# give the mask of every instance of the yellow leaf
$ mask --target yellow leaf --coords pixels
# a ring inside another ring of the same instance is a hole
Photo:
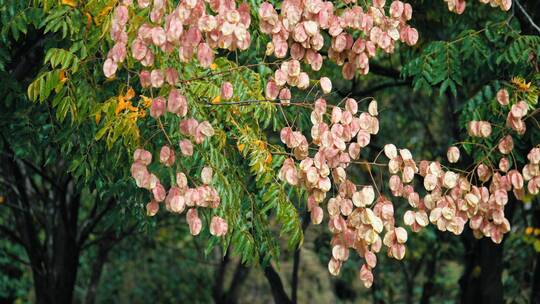
[[[138,107],[133,106],[132,104],[128,102],[127,107],[129,111],[136,112],[138,111]]]
[[[259,147],[260,148],[264,150],[266,149],[266,144],[267,146],[266,142],[259,140],[257,140],[257,144]]]
[[[524,79],[520,77],[513,77],[511,80],[511,81],[518,89],[519,90],[523,91],[527,91],[530,89],[531,83],[532,82],[526,83],[525,79]]]
[[[90,29],[90,28],[92,24],[92,18],[91,13],[90,15],[87,11],[86,14],[87,22],[86,26],[87,30]]]
[[[145,108],[149,108],[152,104],[152,99],[142,95],[140,95],[140,96],[143,101],[143,105]]]
[[[215,104],[220,103],[221,99],[221,96],[219,95],[215,97],[211,102],[213,104]]]
[[[128,100],[131,100],[135,95],[135,91],[130,87],[126,93],[124,97]]]
[[[237,146],[239,151],[242,152],[243,152],[243,151],[245,147],[245,145],[243,144],[238,143],[238,145]]]
[[[139,115],[139,113],[137,112],[130,112],[127,116],[128,118],[132,123],[136,121]]]
[[[118,103],[115,109],[115,114],[117,115],[121,112],[127,108],[128,104],[128,102],[126,102],[123,96],[119,96],[118,99]]]
[[[62,70],[60,70],[59,74],[59,78],[60,82],[65,83],[63,82],[67,81],[67,77],[65,76],[65,72],[62,68]]]
[[[94,21],[97,25],[101,25],[103,20],[109,15],[109,13],[113,8],[116,2],[116,0],[111,0],[113,1],[109,1],[108,5],[104,8],[94,17]]]
[[[61,0],[61,2],[62,4],[70,6],[74,8],[78,5],[77,4],[76,0]]]
[[[272,154],[270,153],[268,153],[268,155],[265,161],[267,163],[265,164],[270,164],[272,161]]]
[[[96,124],[100,124],[99,123],[101,119],[101,112],[99,112],[95,114],[95,120]]]

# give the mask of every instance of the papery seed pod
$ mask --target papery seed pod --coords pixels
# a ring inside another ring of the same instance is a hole
[[[450,163],[457,163],[460,157],[460,152],[458,148],[454,146],[452,147],[450,147],[447,152],[447,158]]]
[[[201,173],[201,179],[203,183],[207,185],[211,183],[213,174],[213,171],[211,167],[204,167]]]
[[[231,83],[229,82],[224,82],[221,87],[221,98],[224,100],[228,100],[232,98],[233,94],[233,87]]]
[[[217,237],[223,236],[227,233],[228,229],[228,225],[226,221],[220,217],[216,216],[213,216],[210,225],[210,233],[215,236],[219,236]]]
[[[507,90],[506,89],[502,89],[498,91],[496,97],[497,100],[500,105],[505,106],[509,104],[509,94]]]
[[[331,92],[332,88],[332,84],[329,78],[327,77],[322,77],[320,80],[320,85],[322,90],[324,94],[327,94]]]
[[[387,157],[387,158],[392,159],[396,158],[398,154],[397,153],[397,148],[392,144],[388,144],[384,146],[384,152]]]
[[[185,156],[192,156],[193,154],[193,145],[191,141],[186,139],[179,141],[179,146],[182,154]]]
[[[160,97],[153,99],[152,104],[150,110],[150,116],[156,119],[157,119],[165,113],[166,107],[166,102],[164,98],[163,97]]]

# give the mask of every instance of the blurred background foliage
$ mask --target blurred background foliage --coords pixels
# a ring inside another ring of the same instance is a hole
[[[196,117],[211,121],[217,134],[183,163],[194,176],[206,162],[217,170],[216,186],[224,205],[220,210],[234,228],[233,234],[222,241],[204,232],[196,239],[189,235],[184,217],[161,213],[154,219],[143,214],[147,197],[129,177],[130,155],[139,145],[158,147],[166,141],[155,135],[158,125],[129,111],[116,113],[117,105],[131,86],[137,92],[134,103],[144,103],[143,91],[126,68],[112,82],[101,75],[104,57],[111,44],[107,39],[114,0],[0,0],[0,93],[0,127],[2,152],[0,162],[0,302],[5,303],[150,303],[264,303],[284,301],[314,303],[540,303],[540,208],[537,196],[511,207],[512,229],[500,246],[473,239],[469,231],[459,238],[430,228],[409,238],[407,258],[400,262],[381,256],[375,272],[375,285],[367,291],[356,277],[360,262],[356,256],[346,264],[339,277],[331,277],[326,269],[331,235],[324,226],[310,226],[305,215],[305,194],[282,186],[275,177],[284,157],[269,152],[280,152],[278,130],[286,124],[277,107],[266,103],[255,106],[209,106],[224,79],[233,83],[240,100],[261,99],[264,80],[272,71],[262,66],[241,69],[227,76],[210,76],[195,64],[180,64],[182,77],[188,79],[206,75],[203,81],[193,81],[186,85],[191,109]],[[538,88],[540,81],[538,66],[540,39],[538,31],[515,4],[508,14],[470,0],[463,16],[449,13],[443,1],[415,0],[412,24],[420,31],[420,42],[414,47],[399,46],[393,55],[379,55],[372,61],[370,74],[347,81],[342,78],[340,68],[328,62],[314,78],[324,74],[334,80],[333,103],[348,95],[359,99],[373,95],[379,102],[381,129],[372,146],[377,149],[390,142],[410,149],[417,158],[443,159],[448,145],[466,138],[465,121],[496,116],[489,106],[501,85],[512,86],[511,77],[520,77]],[[216,71],[240,65],[254,65],[262,61],[267,37],[254,35],[253,48],[241,53],[222,53]],[[309,129],[309,110],[296,107],[284,108],[284,115],[302,130]],[[540,143],[538,125],[532,125],[518,144],[525,147]],[[540,20],[540,2],[532,0],[519,1],[537,25]],[[365,168],[355,167],[351,173],[359,183],[368,180]],[[469,148],[471,162],[484,155]],[[538,91],[528,91],[523,98],[537,99]],[[399,219],[404,201],[394,201]],[[311,100],[318,92],[310,92],[305,100]],[[373,159],[379,150],[367,151]]]

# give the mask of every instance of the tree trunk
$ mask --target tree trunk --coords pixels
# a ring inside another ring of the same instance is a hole
[[[292,303],[296,304],[297,303],[298,283],[299,270],[301,254],[301,249],[300,247],[295,250],[294,255],[293,268],[291,289],[291,297]]]
[[[435,253],[428,262],[427,267],[427,280],[424,284],[420,303],[423,304],[429,304],[434,288],[434,280],[436,272],[437,264],[437,258],[436,253]]]
[[[272,295],[276,304],[292,304],[292,302],[287,295],[285,291],[281,280],[278,273],[275,270],[272,265],[268,264],[264,269],[264,273],[266,278],[270,285],[271,289]]]
[[[110,247],[104,244],[99,244],[97,251],[96,261],[93,263],[92,270],[89,282],[89,285],[86,292],[84,304],[92,304],[96,302],[97,288],[98,288],[101,275],[104,266],[106,262]]]
[[[535,269],[532,286],[531,287],[532,291],[531,296],[531,304],[539,304],[540,302],[540,253],[537,253],[536,256]]]
[[[48,271],[46,275],[39,274],[33,267],[34,290],[35,288],[36,303],[45,304],[68,303],[72,303],[78,263],[78,256],[68,256],[59,252],[58,255],[64,256],[65,265],[56,268],[52,270]]]
[[[536,254],[536,259],[534,269],[533,280],[531,286],[531,295],[530,304],[540,304],[540,254],[538,251]],[[534,213],[533,222],[534,227],[540,227],[540,208],[537,207]],[[540,203],[540,199],[537,199],[535,203]]]
[[[244,265],[240,259],[234,274],[233,278],[228,290],[224,294],[223,298],[225,304],[233,304],[238,302],[239,291],[242,284],[247,278],[249,274],[250,268]]]
[[[489,238],[485,237],[480,240],[474,239],[471,232],[468,228],[462,239],[465,247],[465,270],[460,280],[461,294],[461,303],[466,304],[498,304],[504,302],[502,278],[503,267],[503,250],[504,238],[500,245],[495,243]],[[512,222],[513,215],[517,200],[514,195],[510,195],[508,204],[506,205],[505,212],[507,219]]]

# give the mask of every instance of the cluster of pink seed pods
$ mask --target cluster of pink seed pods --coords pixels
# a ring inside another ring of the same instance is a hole
[[[281,139],[292,151],[293,158],[286,159],[279,173],[281,179],[292,185],[304,188],[309,194],[307,204],[313,224],[320,224],[324,216],[321,204],[332,187],[337,187],[337,195],[327,200],[328,226],[333,235],[331,242],[332,254],[328,267],[331,274],[338,275],[342,265],[349,257],[349,249],[354,249],[365,262],[360,268],[359,277],[367,288],[373,284],[372,270],[377,261],[376,255],[384,244],[387,248],[388,256],[401,260],[406,253],[407,230],[396,225],[393,203],[380,193],[376,196],[373,185],[359,187],[347,178],[346,168],[359,157],[361,148],[369,144],[370,136],[377,133],[378,127],[376,102],[371,102],[367,113],[362,113],[356,118],[358,104],[352,99],[346,99],[344,110],[336,106],[332,108],[329,125],[323,120],[327,111],[326,101],[320,99],[315,102],[311,117],[313,125],[311,136],[313,140],[310,144],[304,135],[287,127],[281,131]],[[524,132],[522,128],[515,128],[515,124],[507,124],[506,132],[497,141],[497,151],[489,151],[496,157],[495,153],[500,153],[499,169],[480,162],[470,172],[455,171],[436,161],[415,161],[409,149],[398,149],[392,144],[384,145],[384,153],[388,160],[386,167],[390,175],[387,185],[393,196],[405,199],[410,204],[403,217],[403,222],[415,233],[432,223],[441,231],[449,231],[457,235],[462,233],[467,223],[477,238],[488,237],[500,244],[505,233],[510,232],[510,222],[505,218],[504,207],[509,202],[509,192],[521,200],[527,191],[534,196],[540,192],[540,147],[534,147],[527,155],[529,163],[520,171],[516,168],[512,169],[507,156],[515,149],[511,132],[519,136]],[[508,112],[508,120],[519,119],[523,126],[529,104],[521,100],[510,106],[508,91],[498,92],[497,100]],[[469,136],[485,138],[492,136],[491,123],[487,121],[474,121],[469,124]],[[448,163],[457,163],[460,158],[460,149],[454,146],[447,150]],[[310,157],[308,152],[311,145],[319,148],[314,156]],[[415,177],[421,177],[420,189],[415,189]],[[381,165],[374,162],[366,165]],[[351,141],[356,135],[356,142]]]
[[[347,98],[344,109],[332,105],[329,120],[325,119],[329,107],[324,99],[317,99],[310,117],[313,124],[311,132],[312,143],[319,148],[313,157],[309,157],[308,152],[309,145],[305,136],[289,127],[282,129],[281,140],[292,150],[293,158],[286,159],[279,173],[281,179],[294,186],[301,186],[309,193],[307,205],[313,224],[320,224],[323,219],[323,209],[319,206],[325,199],[332,186],[332,181],[339,188],[336,196],[329,199],[327,206],[329,217],[328,226],[333,235],[332,242],[332,257],[328,266],[330,272],[334,275],[339,274],[342,263],[348,259],[349,248],[353,248],[367,261],[361,271],[361,278],[366,286],[371,286],[373,279],[371,270],[376,264],[375,252],[379,251],[383,243],[382,239],[379,235],[384,227],[391,232],[385,239],[384,243],[397,258],[402,258],[405,251],[403,236],[406,231],[402,228],[396,233],[393,223],[393,209],[389,209],[386,201],[382,198],[372,207],[375,197],[373,186],[365,186],[360,189],[347,178],[346,170],[353,161],[359,158],[361,149],[369,144],[371,136],[377,133],[379,129],[377,105],[376,101],[371,101],[366,112],[358,113],[358,104],[356,100]],[[297,169],[296,160],[300,162]]]
[[[200,65],[208,68],[214,60],[214,50],[218,48],[233,50],[239,49],[244,50],[249,47],[251,39],[249,29],[251,18],[249,7],[246,2],[237,8],[234,0],[215,0],[211,1],[197,0],[180,1],[177,7],[167,15],[167,2],[163,0],[154,0],[150,14],[150,23],[144,23],[138,27],[136,38],[131,42],[131,57],[146,67],[154,67],[156,52],[159,50],[166,54],[170,54],[177,50],[180,61],[186,62],[196,57]],[[128,42],[128,36],[125,30],[129,15],[129,10],[133,9],[131,0],[125,0],[115,10],[113,17],[111,31],[111,38],[116,43],[109,53],[108,58],[104,65],[104,74],[109,78],[114,76],[119,64],[123,62],[126,57],[126,46]],[[145,88],[151,83],[152,87],[159,87],[165,77],[173,86],[178,79],[175,72],[163,67],[153,71],[141,71],[141,82]],[[147,0],[138,0],[138,6],[142,9],[149,7],[151,3]],[[171,74],[167,77],[163,75],[166,69]],[[216,14],[209,14],[208,9]]]
[[[447,4],[449,10],[458,14],[462,14],[464,11],[466,7],[466,0],[444,0]],[[488,4],[493,7],[498,7],[502,10],[507,11],[511,8],[512,4],[512,0],[479,0],[480,2],[484,4]]]
[[[190,230],[193,235],[198,235],[202,228],[202,222],[198,215],[197,208],[209,208],[214,209],[218,207],[220,203],[220,198],[216,190],[210,185],[212,180],[213,170],[209,167],[202,168],[201,177],[202,185],[194,188],[189,187],[186,175],[182,172],[176,173],[175,180],[168,191],[165,188],[158,177],[153,173],[149,171],[148,167],[152,161],[152,153],[143,149],[137,149],[134,154],[134,161],[131,168],[131,173],[136,182],[139,187],[149,190],[152,194],[152,199],[146,206],[148,216],[154,216],[159,210],[160,203],[164,204],[167,211],[180,214],[187,208],[189,208],[186,215]],[[228,227],[226,221],[217,216],[213,216],[210,226],[211,235],[222,236],[226,234]],[[166,167],[171,167],[175,162],[174,150],[167,146],[163,146],[160,151],[159,158],[159,162]]]
[[[237,9],[234,1],[209,1],[210,8],[218,14],[212,16],[207,14],[205,1],[182,1],[170,14],[165,16],[168,8],[165,0],[154,0],[150,14],[150,23],[144,23],[138,28],[136,37],[131,44],[131,54],[127,53],[128,34],[125,29],[133,4],[131,0],[124,0],[116,8],[113,15],[111,30],[111,36],[115,44],[110,51],[103,68],[106,77],[114,77],[118,67],[129,55],[143,66],[148,68],[154,66],[155,51],[160,50],[167,54],[178,48],[180,59],[184,61],[191,60],[196,55],[201,65],[207,67],[213,62],[213,48],[244,49],[249,45],[250,36],[247,31],[250,21],[249,9],[246,4]],[[213,173],[211,168],[205,167],[201,173],[201,185],[189,188],[187,176],[182,172],[177,172],[167,191],[160,178],[150,171],[148,166],[152,163],[152,153],[143,149],[136,149],[131,169],[131,173],[138,186],[151,191],[152,199],[146,206],[148,216],[153,216],[159,211],[160,204],[164,204],[167,211],[181,213],[188,207],[186,218],[192,234],[197,236],[202,228],[202,221],[198,214],[198,208],[217,208],[220,203],[220,198],[216,190],[210,185]],[[186,118],[188,111],[188,103],[186,97],[175,87],[179,79],[178,71],[170,66],[151,70],[142,70],[139,75],[142,88],[163,88],[169,85],[168,98],[160,96],[153,98],[150,108],[150,116],[158,120],[164,115],[175,115],[181,118],[178,129],[183,138],[178,143],[179,155],[172,144],[162,146],[159,152],[159,164],[166,167],[174,167],[177,162],[177,155],[188,157],[193,154],[194,144],[200,144],[207,138],[214,134],[214,130],[208,121],[200,122],[193,118]],[[226,235],[228,228],[227,222],[218,216],[213,216],[209,225],[210,234],[217,236]],[[144,9],[151,6],[151,0],[137,0],[139,8]]]
[[[129,1],[124,1],[123,4],[117,7],[114,12],[110,32],[110,36],[113,41],[115,41],[115,45],[109,51],[103,67],[104,74],[108,78],[113,77],[119,67],[117,66],[126,60],[128,37],[126,30],[126,26],[129,19],[129,14],[128,9]]]
[[[391,3],[388,13],[385,9],[386,0],[375,0],[365,13],[360,5],[350,6],[340,12],[339,16],[332,1],[314,0],[297,1],[287,0],[282,2],[279,12],[268,2],[262,3],[258,10],[260,21],[260,31],[272,36],[272,41],[267,44],[267,55],[274,55],[278,58],[286,58],[289,48],[292,59],[299,61],[303,60],[315,71],[320,70],[323,62],[323,57],[320,52],[324,45],[323,31],[327,32],[332,39],[328,52],[328,57],[342,67],[342,71],[345,79],[352,79],[357,71],[363,74],[367,74],[369,70],[369,58],[375,56],[378,47],[388,53],[394,52],[396,41],[400,40],[410,45],[416,44],[418,37],[418,31],[405,23],[412,18],[412,9],[411,5],[398,0]],[[352,35],[352,31],[360,31],[364,34],[355,40]],[[346,1],[351,4],[357,1]]]

